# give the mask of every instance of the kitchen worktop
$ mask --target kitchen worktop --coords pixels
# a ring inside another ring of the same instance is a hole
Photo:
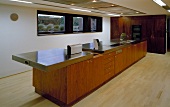
[[[111,42],[113,41],[105,43],[100,42],[99,44],[99,48],[98,49],[94,49],[94,44],[92,43],[87,43],[82,45],[84,51],[90,51],[100,53],[104,53],[114,51],[126,46],[132,44],[127,42],[125,43],[120,43],[119,41],[115,41]]]
[[[66,53],[66,49],[51,49],[49,50],[43,50],[32,52],[25,53],[14,55],[12,55],[12,59],[14,60],[30,66],[40,69],[44,71],[49,71],[50,67],[55,66],[56,70],[57,69],[67,66],[71,64],[85,60],[86,60],[93,57],[93,54],[89,52],[82,52],[77,54],[71,55],[67,55]]]
[[[128,41],[124,42],[117,40],[111,40],[111,41],[104,44],[101,42],[99,43],[99,47],[98,49],[94,49],[94,47],[93,43],[87,43],[82,45],[83,51],[80,53],[72,55],[67,55],[66,50],[67,49],[57,49],[43,50],[32,52],[25,53],[14,55],[12,55],[12,59],[19,62],[33,67],[44,71],[49,71],[53,69],[53,70],[62,68],[75,63],[86,60],[91,58],[98,53],[105,53],[115,51],[133,43],[136,43],[140,41],[132,41],[134,42]]]

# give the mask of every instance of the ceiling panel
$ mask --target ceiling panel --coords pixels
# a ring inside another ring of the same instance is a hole
[[[79,4],[84,3],[91,2],[91,0],[44,0],[42,1],[47,1],[56,3],[69,4],[67,5],[75,4]]]
[[[24,6],[29,7],[33,7],[38,9],[47,10],[52,10],[58,12],[65,12],[79,14],[91,15],[104,16],[109,16],[106,14],[113,13],[118,13],[116,14],[125,13],[121,15],[124,16],[131,16],[148,15],[159,15],[161,14],[170,15],[170,12],[167,11],[168,7],[165,9],[153,2],[153,0],[102,0],[93,3],[91,0],[24,0],[33,2],[33,4],[27,4],[16,2],[12,2],[9,0],[0,0],[0,5],[6,4],[11,5]],[[93,11],[89,13],[80,11],[71,10],[70,8],[75,8],[86,9],[91,11]],[[161,0],[164,2],[170,7],[170,0]],[[136,12],[137,11],[140,13],[136,14]],[[112,7],[110,5],[116,5]],[[73,4],[75,5],[70,5]],[[146,14],[143,14],[144,13]]]
[[[106,13],[115,14],[127,15],[131,14],[129,15],[136,14],[145,14],[142,12],[137,11],[139,10],[133,10],[129,8],[124,7],[111,3],[103,1],[96,0],[98,1],[94,2],[91,0],[42,0],[45,1],[51,2],[64,4],[69,5],[73,5],[79,7],[81,7],[89,9],[98,10],[103,12],[100,13],[108,12]],[[137,12],[139,13],[136,13]]]

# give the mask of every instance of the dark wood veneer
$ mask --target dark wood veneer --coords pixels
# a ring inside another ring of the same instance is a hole
[[[128,39],[131,39],[131,33],[132,35],[131,28],[132,30],[132,25],[142,25],[142,39],[146,39],[148,42],[148,52],[164,54],[166,51],[166,32],[166,15],[152,15],[150,16],[140,16],[122,17],[112,17],[111,20],[111,39],[114,39],[119,38],[122,32],[126,33],[128,35]]]

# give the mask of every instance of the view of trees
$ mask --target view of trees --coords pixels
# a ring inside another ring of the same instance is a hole
[[[38,32],[61,32],[65,30],[65,17],[63,16],[51,15],[47,16],[49,15],[42,15],[38,16]]]

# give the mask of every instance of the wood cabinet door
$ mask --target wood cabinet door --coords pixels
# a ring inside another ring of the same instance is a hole
[[[143,52],[143,56],[145,56],[147,52],[147,41],[144,41]]]
[[[87,71],[88,71],[90,67],[89,60],[85,60],[87,61],[84,61],[77,63],[71,65],[66,68],[68,68],[67,71],[68,71],[67,74],[67,96],[68,94],[67,98],[67,102],[69,103],[77,99],[82,96],[86,93],[87,93],[88,89],[87,84],[87,78],[88,74]]]
[[[132,46],[131,45],[127,47],[126,48],[126,52],[124,52],[126,58],[125,58],[126,60],[125,63],[126,61],[125,66],[126,67],[127,67],[131,65],[132,63]]]
[[[88,72],[87,79],[87,85],[88,91],[90,91],[94,89],[96,87],[100,85],[104,82],[104,78],[103,74],[104,76],[103,63],[103,55],[96,55],[98,56],[94,56],[93,59],[90,60],[89,63],[88,62],[90,68],[89,69],[87,72]]]
[[[136,60],[137,62],[137,51],[136,53],[137,49],[137,45],[135,44],[133,45],[132,46],[132,62],[133,64]]]
[[[123,57],[124,59],[123,54],[122,52],[115,55],[115,74],[121,73],[119,72],[122,71],[124,67],[124,61]]]

